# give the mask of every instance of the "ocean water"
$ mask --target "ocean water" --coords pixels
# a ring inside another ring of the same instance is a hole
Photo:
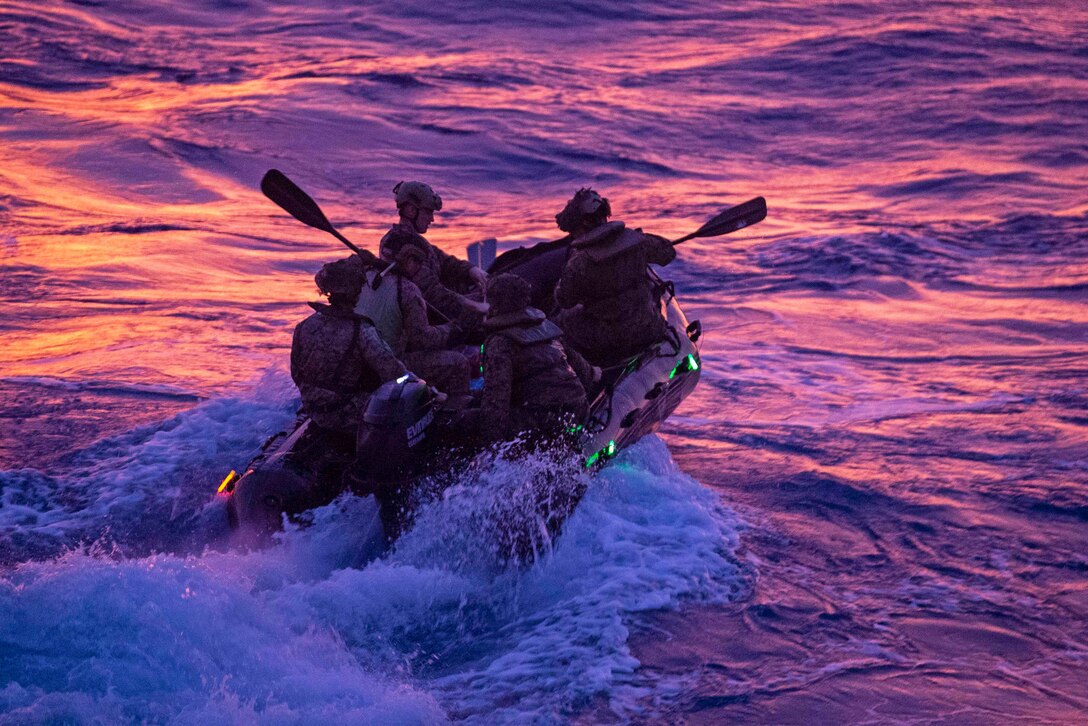
[[[1088,10],[1079,2],[753,2],[459,3],[73,2],[7,0],[0,12],[0,723],[444,723],[1076,723],[1088,712],[1088,77]],[[663,428],[604,468],[552,551],[529,569],[506,568],[491,552],[478,518],[535,470],[561,465],[539,456],[463,471],[450,497],[428,508],[392,554],[362,562],[358,499],[340,499],[260,553],[231,549],[217,483],[292,418],[298,400],[286,370],[291,330],[317,296],[311,275],[342,252],[335,240],[289,219],[257,190],[266,169],[280,168],[310,192],[349,239],[371,250],[393,217],[391,187],[402,178],[429,181],[446,202],[428,238],[453,253],[486,236],[507,247],[558,237],[553,216],[576,188],[592,184],[628,224],[678,238],[727,205],[765,195],[769,219],[728,237],[687,242],[665,273],[704,332],[702,383]]]

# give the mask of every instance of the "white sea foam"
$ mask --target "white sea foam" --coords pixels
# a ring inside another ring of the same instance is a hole
[[[285,618],[273,594],[256,591],[247,570],[260,564],[259,555],[225,568],[223,557],[182,559],[167,557],[114,561],[104,554],[71,553],[54,562],[24,565],[0,583],[0,639],[4,644],[6,690],[0,691],[0,710],[18,720],[91,722],[96,719],[131,721],[176,719],[184,723],[233,722],[258,719],[268,723],[303,723],[332,718],[372,723],[441,721],[441,711],[432,697],[404,683],[365,671],[335,633],[317,623],[297,624]]]
[[[55,476],[28,469],[0,472],[0,555],[8,549],[19,558],[59,553],[63,548],[105,537],[123,546],[136,545],[146,551],[175,548],[191,538],[193,529],[206,526],[223,530],[225,519],[215,506],[203,512],[208,495],[226,472],[245,463],[265,436],[290,422],[296,402],[286,394],[281,375],[267,376],[246,389],[247,398],[217,398],[202,403],[166,421],[141,427],[98,442],[76,455],[72,470]]]
[[[463,717],[490,722],[553,721],[598,700],[618,713],[628,713],[655,685],[639,672],[627,646],[628,632],[641,612],[677,606],[687,600],[730,600],[744,588],[746,579],[733,557],[737,524],[712,493],[675,469],[663,442],[651,437],[625,453],[597,476],[553,549],[528,567],[506,566],[485,548],[486,538],[451,538],[449,527],[425,526],[443,516],[456,523],[487,519],[489,502],[542,466],[537,459],[499,459],[462,476],[452,494],[424,509],[417,525],[387,557],[368,563],[359,555],[358,518],[367,514],[362,500],[349,495],[315,512],[311,527],[286,531],[272,548],[256,552],[208,551],[198,556],[159,555],[126,559],[119,550],[102,547],[66,553],[56,561],[23,563],[0,580],[0,656],[6,681],[0,691],[0,709],[21,720],[175,720],[185,723],[222,722],[299,723],[331,718],[352,723],[427,723]]]

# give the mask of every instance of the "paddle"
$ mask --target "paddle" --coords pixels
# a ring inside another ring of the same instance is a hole
[[[695,238],[703,238],[719,236],[733,232],[755,224],[763,220],[767,213],[766,200],[762,197],[758,197],[723,211],[710,220],[694,232],[672,242],[673,246]]]
[[[496,255],[496,250],[497,240],[494,238],[488,238],[470,244],[466,249],[466,255],[469,262],[473,265],[485,270],[494,262]]]
[[[279,170],[271,169],[262,177],[261,190],[267,197],[298,220],[309,226],[330,233],[360,257],[365,264],[376,269],[381,269],[387,267],[386,263],[369,251],[358,248],[334,228],[315,201]],[[430,313],[443,322],[447,322],[451,319],[428,302],[426,307]]]
[[[261,190],[267,197],[295,218],[307,225],[331,234],[359,256],[365,263],[377,267],[383,266],[381,261],[371,252],[358,248],[334,228],[315,201],[278,169],[270,169],[261,180]]]

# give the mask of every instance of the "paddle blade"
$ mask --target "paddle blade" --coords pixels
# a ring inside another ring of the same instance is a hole
[[[480,253],[481,261],[479,266],[485,270],[496,260],[497,246],[497,240],[493,238],[482,239]]]
[[[270,169],[261,180],[261,190],[267,197],[298,220],[312,227],[331,233],[336,234],[335,230],[315,201],[285,175],[276,169]]]
[[[724,235],[755,224],[765,219],[767,213],[766,200],[762,197],[758,197],[723,211],[707,222],[695,232],[673,242],[674,245],[695,238],[704,238]]]

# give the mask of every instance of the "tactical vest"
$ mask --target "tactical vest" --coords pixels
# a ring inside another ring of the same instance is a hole
[[[328,406],[329,410],[344,405],[350,397],[362,391],[374,391],[383,383],[375,370],[368,365],[364,364],[357,380],[350,383],[344,383],[344,370],[349,362],[360,350],[361,327],[369,321],[357,318],[353,320],[353,333],[348,347],[341,356],[331,378],[332,383],[324,386],[328,389],[340,394],[341,398],[334,406]]]
[[[623,222],[617,221],[604,224],[572,241],[572,247],[579,250],[583,250],[596,262],[601,263],[635,248],[643,241],[643,235],[641,230],[627,228]]]
[[[539,324],[528,327],[511,327],[496,331],[496,334],[502,335],[518,345],[525,347],[555,340],[562,336],[562,330],[550,320],[544,319]]]
[[[529,327],[511,327],[497,332],[513,342],[520,348],[521,380],[530,385],[550,385],[558,372],[560,377],[564,377],[560,372],[569,368],[559,339],[562,335],[561,329],[551,321],[545,320],[539,324]],[[514,394],[523,399],[533,399],[533,392],[524,391]]]
[[[566,358],[561,340],[562,330],[554,323],[545,319],[542,312],[530,308],[516,313],[493,318],[488,322],[496,327],[491,334],[501,336],[514,343],[514,369],[516,373],[511,394],[513,407],[532,406],[547,408],[585,405],[585,392]],[[485,342],[485,368],[487,355]]]
[[[332,429],[350,428],[353,414],[349,412],[353,400],[376,389],[382,382],[380,375],[366,360],[363,350],[363,330],[371,321],[348,310],[310,302],[317,314],[298,324],[292,350],[292,376],[302,395],[304,409],[319,426]],[[348,328],[351,332],[349,339],[346,333]]]
[[[400,289],[399,280],[396,275],[383,276],[377,271],[371,270],[366,273],[366,282],[362,287],[354,311],[370,319],[383,338],[397,356],[404,352],[405,344],[403,332],[403,321],[400,303]]]

